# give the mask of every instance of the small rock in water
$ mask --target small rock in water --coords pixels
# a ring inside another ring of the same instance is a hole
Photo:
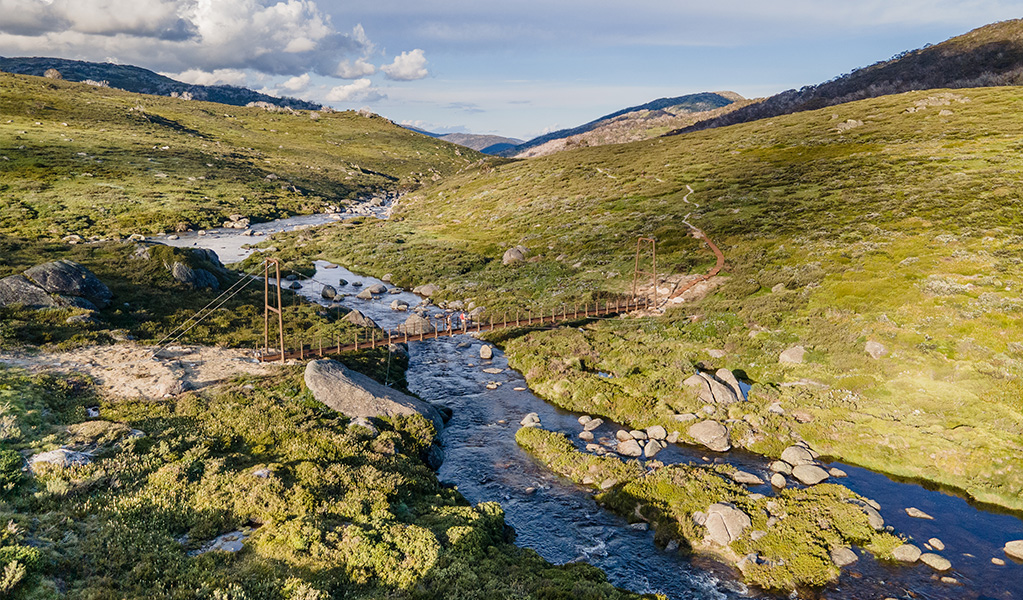
[[[588,415],[583,415],[577,418],[577,420],[580,425],[585,425],[588,421],[592,420],[592,417]]]
[[[828,470],[830,477],[840,478],[847,477],[847,473],[841,469],[835,468],[831,468]]]
[[[905,512],[911,517],[929,520],[933,520],[933,517],[929,515],[921,510],[914,507],[905,508]]]
[[[524,387],[514,387],[513,390],[518,392],[525,391],[528,389]]]
[[[933,537],[928,540],[928,544],[937,550],[941,551],[945,549],[944,543],[938,538]]]
[[[623,442],[634,439],[630,433],[631,432],[621,429],[616,432],[615,436],[618,440]]]
[[[1003,550],[1006,555],[1017,560],[1023,561],[1023,540],[1014,540],[1005,544]]]
[[[951,567],[951,562],[945,558],[937,554],[931,553],[924,553],[920,555],[919,560],[937,571],[948,571]]]
[[[771,477],[771,483],[773,487],[780,489],[784,489],[787,483],[785,477],[780,473],[774,473]]]
[[[600,418],[594,418],[589,421],[583,426],[585,431],[591,431],[599,427],[603,424],[603,420]]]
[[[640,522],[638,523],[634,523],[630,525],[631,528],[638,531],[647,531],[649,528],[649,524],[644,522]]]
[[[486,360],[492,359],[493,355],[493,350],[491,346],[487,345],[483,345],[480,349],[480,358]]]
[[[944,576],[940,578],[941,582],[946,584],[953,585],[958,585],[959,581],[956,579],[952,577],[946,576]]]
[[[639,430],[633,430],[629,432],[633,439],[640,440],[646,440],[648,436],[645,431]]]
[[[839,568],[844,567],[857,561],[858,557],[852,549],[847,547],[839,547],[831,551],[831,557],[833,561]]]
[[[772,471],[786,475],[791,474],[792,470],[792,466],[786,462],[778,460],[771,463],[770,468]]]
[[[498,374],[503,372],[503,369],[490,367],[492,368],[487,368],[483,369],[484,374],[485,373],[492,374]]]
[[[920,559],[922,552],[917,546],[910,544],[904,544],[897,547],[891,552],[896,561],[913,563]]]
[[[997,566],[1003,566],[1007,563],[1002,559],[997,557],[992,557],[991,559],[991,563]]]
[[[579,438],[585,441],[589,442],[594,440],[594,434],[589,431],[583,431],[578,434]]]
[[[531,412],[526,415],[520,422],[520,425],[528,427],[534,427],[540,425],[540,419],[537,413]]]
[[[805,485],[814,485],[828,479],[829,475],[825,470],[815,465],[805,465],[799,465],[793,468],[792,476]]]
[[[654,440],[649,440],[646,444],[644,448],[644,456],[647,458],[653,458],[662,448],[658,441]]]

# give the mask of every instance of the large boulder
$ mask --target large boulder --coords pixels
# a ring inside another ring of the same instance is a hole
[[[683,381],[683,386],[690,388],[695,390],[700,401],[704,403],[714,403],[714,398],[709,383],[700,373],[696,373]]]
[[[807,464],[812,464],[815,462],[813,456],[807,448],[799,445],[794,445],[786,448],[782,453],[781,460],[790,465],[795,466]]]
[[[33,455],[28,460],[29,468],[33,470],[39,465],[48,464],[63,468],[74,466],[87,465],[93,460],[91,455],[86,453],[73,451],[63,448],[54,450]]]
[[[508,265],[524,261],[529,254],[529,249],[521,245],[516,246],[508,249],[504,254],[502,258],[502,265]]]
[[[374,284],[366,288],[371,294],[382,294],[386,292],[388,288],[385,285],[377,283],[379,284]]]
[[[729,386],[739,401],[744,400],[745,398],[738,381],[733,372],[727,369],[722,368],[715,372],[715,377],[720,381]]]
[[[633,439],[629,439],[618,444],[615,450],[620,454],[629,457],[638,457],[642,455],[644,451],[643,449],[637,441]]]
[[[94,274],[85,267],[77,263],[67,260],[60,260],[34,266],[25,272],[25,276],[47,292],[64,296],[80,297],[87,300],[98,308],[103,308],[109,305],[112,295],[108,287],[99,280]]]
[[[370,318],[365,316],[364,314],[357,310],[352,310],[343,317],[342,320],[360,327],[369,327],[376,328],[377,324]]]
[[[331,359],[313,360],[307,365],[304,376],[305,382],[316,400],[337,411],[352,417],[389,417],[400,415],[419,414],[432,421],[438,433],[443,429],[443,420],[441,414],[431,405],[383,385],[360,373],[350,370],[341,363]]]
[[[714,376],[708,373],[701,373],[700,376],[707,382],[712,394],[714,403],[725,405],[731,404],[736,402],[741,398],[741,394],[737,397],[735,393],[730,386],[723,383]]]
[[[418,286],[413,289],[413,293],[417,294],[422,296],[429,297],[438,292],[440,288],[434,284],[427,284]]]
[[[822,468],[816,465],[811,465],[805,464],[795,466],[792,472],[792,476],[805,485],[814,485],[823,481],[829,478],[828,472]]]
[[[739,538],[744,530],[752,525],[750,517],[729,503],[717,503],[712,505],[707,509],[704,524],[706,531],[705,539],[718,545],[725,546]]]
[[[727,428],[722,424],[712,420],[705,420],[691,426],[688,430],[689,435],[698,443],[712,450],[720,452],[725,452],[731,448]]]
[[[335,287],[330,285],[324,285],[321,291],[321,297],[325,299],[332,300],[337,296],[337,291]]]
[[[193,268],[183,262],[175,261],[171,267],[171,273],[174,279],[195,289],[208,288],[214,290],[219,289],[219,282],[215,276],[210,272],[201,268]]]
[[[21,275],[13,275],[0,280],[0,306],[18,304],[33,308],[51,307],[57,304],[44,290]]]
[[[414,313],[408,317],[404,323],[398,326],[398,331],[410,335],[418,335],[427,333],[431,333],[435,330],[431,320]]]

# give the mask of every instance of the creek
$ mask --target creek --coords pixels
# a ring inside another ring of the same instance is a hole
[[[732,568],[702,556],[686,556],[655,547],[652,532],[636,527],[595,503],[592,491],[550,473],[517,446],[514,436],[525,413],[537,412],[545,429],[567,433],[580,448],[578,415],[561,410],[532,395],[522,375],[509,368],[503,353],[496,350],[491,361],[480,360],[480,341],[470,336],[457,336],[410,344],[409,388],[425,400],[450,407],[454,415],[440,435],[446,457],[437,476],[456,486],[470,502],[495,501],[503,506],[507,523],[515,529],[517,545],[533,549],[552,563],[584,561],[604,569],[611,583],[640,593],[662,593],[672,599],[773,598],[741,584]],[[930,600],[1023,600],[1023,564],[1013,562],[1000,550],[1008,540],[1023,539],[1023,521],[1016,516],[979,507],[955,495],[929,489],[913,482],[900,482],[862,468],[835,462],[825,466],[842,468],[849,476],[835,481],[879,503],[886,523],[921,547],[931,538],[940,538],[946,549],[937,552],[952,562],[952,570],[939,574],[924,564],[896,565],[881,563],[857,549],[859,561],[843,569],[841,579],[819,592],[824,599],[920,598]],[[389,303],[397,297],[414,307],[423,300],[408,292],[365,300],[354,297],[362,287],[381,282],[317,260],[316,274],[296,292],[311,301],[330,305],[319,296],[323,284],[334,285],[341,294],[340,304],[360,311],[386,329],[402,324],[408,313],[390,310]],[[310,226],[338,219],[329,215],[313,215],[254,226],[261,233],[249,237],[236,230],[214,230],[202,236],[184,236],[177,240],[154,239],[163,243],[216,250],[225,263],[238,261],[251,252],[241,247],[265,239],[267,233]],[[721,454],[676,443],[657,455],[662,463],[727,462],[769,480],[769,459],[739,450]],[[620,425],[607,421],[593,434],[613,437]],[[915,506],[934,518],[930,520],[909,517],[904,509]],[[769,484],[749,488],[766,496],[774,493]],[[484,373],[483,368],[502,369],[498,374]],[[994,565],[992,558],[1004,559],[1005,565]],[[954,578],[955,583],[941,581],[942,576]]]

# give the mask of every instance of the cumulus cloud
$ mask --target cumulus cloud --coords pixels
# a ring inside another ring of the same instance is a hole
[[[395,80],[406,81],[422,79],[428,76],[429,72],[426,68],[427,61],[423,49],[415,49],[411,51],[403,52],[397,56],[391,64],[381,67],[381,69],[389,79]]]
[[[198,69],[190,69],[179,73],[160,73],[166,76],[176,80],[195,85],[228,85],[243,86],[247,84],[248,80],[247,74],[243,71],[235,69],[217,69],[209,72]]]
[[[325,99],[329,102],[374,102],[387,98],[377,89],[372,87],[371,80],[364,78],[357,80],[350,84],[334,87],[326,94]]]
[[[284,91],[289,93],[296,94],[303,92],[308,88],[311,78],[309,72],[301,75],[293,77],[282,83],[279,87]]]
[[[360,58],[353,61],[345,60],[341,61],[334,72],[334,76],[344,79],[356,79],[371,75],[376,72],[376,67],[368,62],[365,58]]]
[[[374,48],[360,25],[346,33],[335,28],[330,17],[310,0],[0,0],[0,51],[49,55],[57,53],[93,60],[114,56],[126,62],[144,62],[149,67],[172,72],[194,70],[212,74],[222,69],[250,70],[277,76],[298,76],[310,72],[333,77],[343,61],[352,61],[350,73],[367,72],[370,65],[365,61]]]

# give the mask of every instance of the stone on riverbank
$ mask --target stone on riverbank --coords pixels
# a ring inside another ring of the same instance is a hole
[[[831,557],[836,566],[840,568],[847,566],[854,563],[858,560],[858,557],[852,549],[848,547],[839,547],[831,550]]]
[[[794,445],[786,448],[782,453],[781,460],[793,466],[814,464],[814,458],[807,448],[798,445]]]
[[[663,440],[667,438],[667,432],[663,426],[657,425],[646,428],[646,433],[649,438],[657,440]]]
[[[763,485],[764,481],[759,477],[751,473],[742,470],[738,470],[731,474],[731,478],[736,482],[745,485]]]
[[[420,414],[432,422],[437,432],[443,430],[443,419],[438,410],[429,404],[383,385],[360,373],[352,371],[339,362],[331,359],[322,359],[309,362],[305,370],[305,382],[316,400],[333,409],[351,417],[386,417],[400,415]]]
[[[816,465],[798,465],[793,468],[792,476],[805,485],[815,485],[829,478],[828,472]]]
[[[727,428],[722,424],[712,420],[705,420],[691,426],[688,431],[689,435],[698,443],[714,451],[723,452],[727,451],[731,448]]]

